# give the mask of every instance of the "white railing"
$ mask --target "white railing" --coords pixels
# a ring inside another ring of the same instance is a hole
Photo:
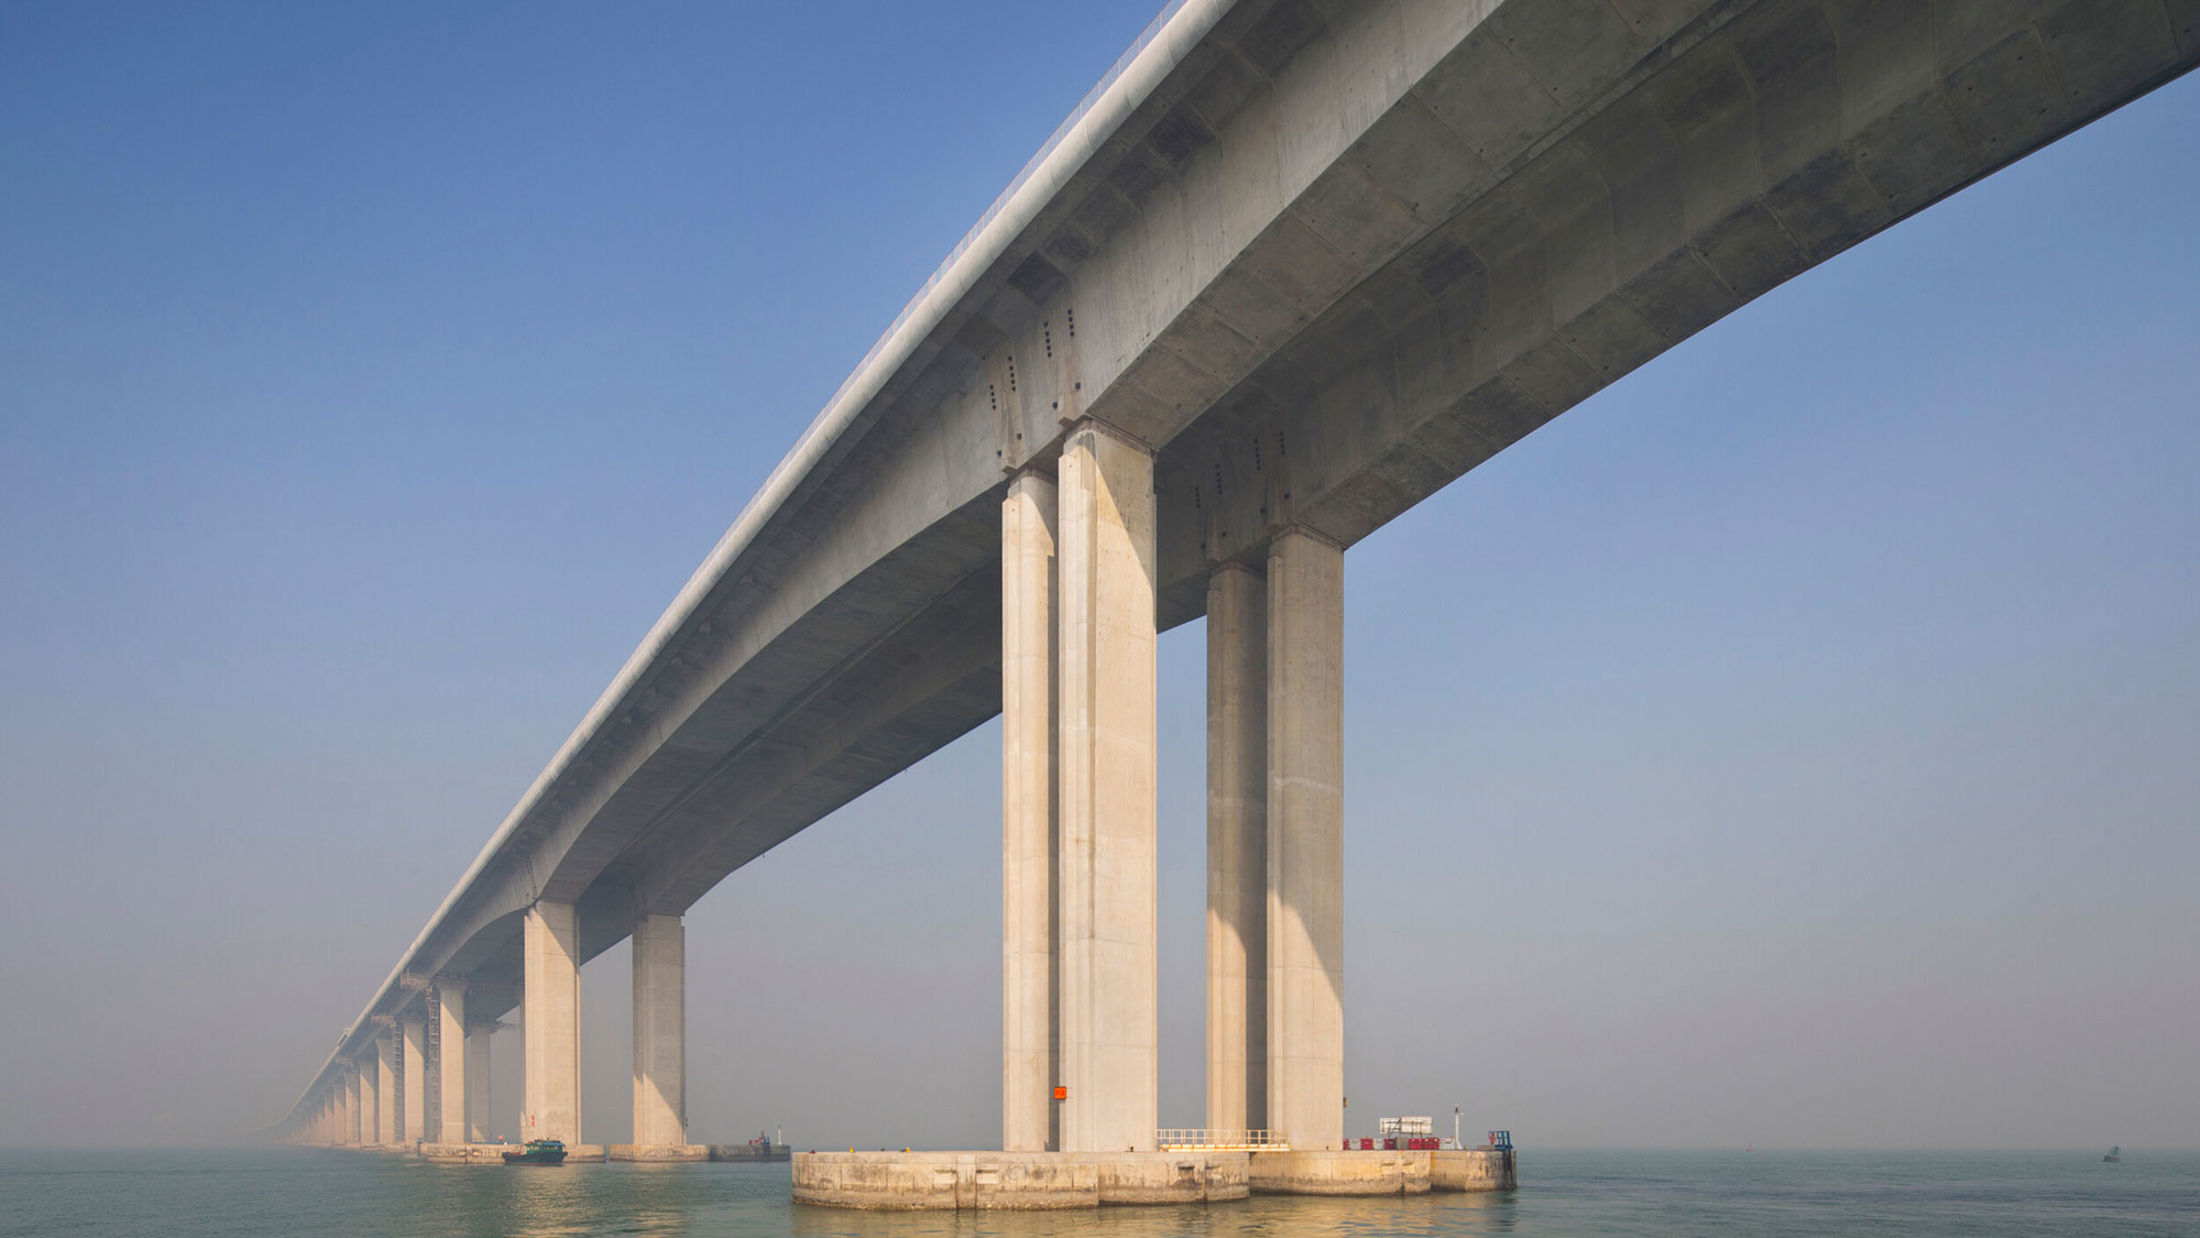
[[[1221,1130],[1198,1128],[1162,1128],[1157,1131],[1157,1148],[1166,1151],[1289,1151],[1289,1144],[1273,1132],[1266,1130]]]

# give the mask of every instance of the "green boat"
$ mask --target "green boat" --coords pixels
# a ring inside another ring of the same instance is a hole
[[[507,1151],[502,1154],[505,1164],[561,1166],[568,1152],[562,1141],[553,1139],[528,1140],[522,1151]]]

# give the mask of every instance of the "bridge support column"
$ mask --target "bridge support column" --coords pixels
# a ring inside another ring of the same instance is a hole
[[[633,1144],[649,1147],[685,1146],[687,1142],[684,1072],[684,924],[678,915],[645,915],[636,923],[632,937]]]
[[[400,1020],[402,1076],[400,1088],[401,1103],[398,1109],[399,1125],[396,1142],[408,1145],[419,1143],[428,1137],[425,1127],[427,1068],[426,1053],[427,1042],[425,1014],[403,1016]]]
[[[1267,976],[1266,972],[1268,667],[1266,581],[1250,567],[1224,563],[1210,576],[1207,607],[1207,1126],[1218,1131],[1267,1128]]]
[[[467,1039],[465,1027],[466,990],[462,982],[438,980],[437,985],[437,1059],[433,1066],[437,1080],[439,1101],[436,1128],[427,1132],[425,1138],[430,1142],[456,1144],[468,1142],[467,1122]]]
[[[577,1063],[578,949],[577,914],[573,904],[543,900],[534,904],[526,913],[523,935],[523,1016],[524,1063],[522,1139],[557,1139],[574,1146],[580,1142],[580,1102]]]
[[[1268,1111],[1270,1125],[1300,1151],[1340,1148],[1343,1122],[1342,901],[1342,715],[1343,551],[1324,537],[1294,527],[1274,537],[1268,564],[1268,793],[1267,797]]]
[[[363,1147],[379,1142],[379,1101],[380,1050],[378,1044],[370,1044],[369,1051],[358,1063],[358,1141]]]
[[[347,1146],[356,1146],[361,1143],[361,1075],[355,1063],[346,1065],[340,1073],[337,1090],[341,1111],[339,1119],[339,1142]]]
[[[1061,1082],[1068,1088],[1060,1112],[1060,1147],[1076,1153],[1154,1148],[1158,1105],[1156,926],[1156,749],[1155,504],[1151,450],[1090,420],[1070,432],[1060,463],[1058,487],[1059,673],[1059,977]]]
[[[381,1146],[395,1146],[400,1139],[397,1123],[401,1099],[399,1091],[399,1038],[392,1025],[379,1033],[375,1040],[376,1095],[377,1099],[375,1143]]]
[[[463,1111],[466,1142],[487,1142],[491,1136],[491,1111],[490,1053],[491,1039],[497,1025],[490,1023],[470,1028],[465,1035]]]
[[[1060,1147],[1053,1088],[1060,1082],[1055,942],[1058,869],[1056,660],[1058,595],[1056,548],[1058,495],[1054,480],[1028,472],[1011,482],[1002,515],[1003,887],[1003,1091],[1002,1146],[1005,1151],[1046,1151]]]

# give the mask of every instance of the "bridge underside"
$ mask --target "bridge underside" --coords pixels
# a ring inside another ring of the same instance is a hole
[[[1186,306],[1163,339],[1090,406],[1089,413],[1158,445],[1161,629],[1200,617],[1215,563],[1259,560],[1273,531],[1297,523],[1349,546],[1544,423],[1752,299],[2184,70],[2200,59],[2194,4],[2101,0],[2067,4],[1777,0],[1766,3],[1618,5],[1694,15],[1577,105],[1521,76],[1521,39],[1580,37],[1640,53],[1641,37],[1572,4],[1500,6],[1512,25],[1482,24],[1372,126],[1297,208],[1346,244],[1295,234],[1289,214]],[[586,874],[584,952],[591,956],[624,937],[637,905],[682,911],[727,873],[999,712],[998,507],[1005,480],[896,548],[744,666],[603,807],[562,868]],[[1359,258],[1350,288],[1309,319],[1299,276],[1338,279]],[[1255,363],[1264,322],[1302,320],[1303,326]],[[1421,224],[1432,201],[1457,205],[1432,227]],[[1267,22],[1285,25],[1296,5],[1278,5]]]
[[[1153,450],[1157,627],[1202,616],[1218,564],[1263,565],[1279,530],[1299,528],[1346,548],[1549,420],[1763,293],[2200,63],[2200,0],[1242,0],[1226,10],[916,343],[718,576],[695,584],[527,799],[403,964],[407,973],[470,978],[477,1020],[511,1007],[521,972],[524,915],[540,900],[578,905],[577,960],[621,942],[644,915],[678,916],[727,874],[1001,711],[1001,502],[1011,475],[1052,468],[1071,426],[1099,422]],[[395,1015],[415,999],[393,981],[369,1013]]]

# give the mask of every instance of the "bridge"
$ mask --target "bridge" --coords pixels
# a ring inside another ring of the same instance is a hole
[[[1157,632],[1208,617],[1208,1129],[1260,1132],[1300,1154],[1342,1146],[1342,647],[1345,554],[1357,541],[1565,410],[1772,288],[2200,63],[2199,0],[1175,0],[1057,131],[880,339],[778,466],[421,929],[276,1129],[285,1139],[340,1145],[457,1145],[480,1139],[491,1036],[516,1006],[524,1029],[523,1135],[580,1142],[576,1022],[579,965],[626,940],[633,944],[634,1156],[687,1155],[682,914],[722,878],[996,714],[1003,715],[1003,1150],[1034,1153],[1156,1150],[1155,651]]]

